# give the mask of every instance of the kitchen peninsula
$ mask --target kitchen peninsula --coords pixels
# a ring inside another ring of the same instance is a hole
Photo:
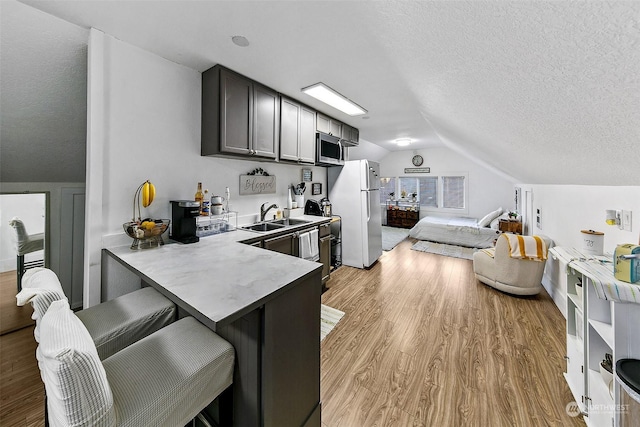
[[[237,357],[234,378],[234,425],[295,426],[320,426],[320,306],[322,265],[242,243],[256,238],[258,233],[239,230],[207,237],[194,244],[174,243],[148,250],[132,250],[127,246],[104,249],[104,255],[113,259],[140,278],[143,283],[153,287],[175,302],[181,311],[191,315],[230,342],[236,350]],[[330,218],[312,217],[309,224],[327,222]],[[109,274],[103,274],[103,286],[109,286]]]

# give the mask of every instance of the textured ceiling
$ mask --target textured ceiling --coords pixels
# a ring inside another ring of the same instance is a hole
[[[378,1],[186,1],[182,2],[50,1],[22,1],[85,28],[92,27],[201,72],[216,63],[223,64],[361,129],[361,138],[391,150],[393,139],[410,136],[415,142],[410,149],[444,144],[524,183],[561,184],[640,185],[640,2]],[[300,88],[320,80],[369,109],[368,119],[352,118],[323,106],[300,93]],[[232,35],[244,35],[252,44],[242,49],[229,42]]]

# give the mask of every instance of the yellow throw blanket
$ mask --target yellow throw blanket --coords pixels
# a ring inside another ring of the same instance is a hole
[[[546,244],[542,238],[538,236],[522,236],[516,234],[505,233],[501,234],[506,238],[510,249],[510,257],[515,258],[539,261],[543,261],[547,259],[547,249]]]

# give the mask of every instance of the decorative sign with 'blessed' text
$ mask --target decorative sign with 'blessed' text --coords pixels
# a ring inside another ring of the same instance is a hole
[[[240,175],[240,182],[239,195],[270,194],[276,193],[276,176],[252,175]]]

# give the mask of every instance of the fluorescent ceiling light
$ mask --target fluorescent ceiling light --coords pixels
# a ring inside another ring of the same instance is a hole
[[[301,91],[335,108],[351,116],[366,114],[367,110],[364,109],[339,93],[322,83],[318,83],[301,89]]]
[[[396,139],[395,142],[398,146],[407,146],[411,144],[411,139],[407,138],[402,138],[404,139]]]

